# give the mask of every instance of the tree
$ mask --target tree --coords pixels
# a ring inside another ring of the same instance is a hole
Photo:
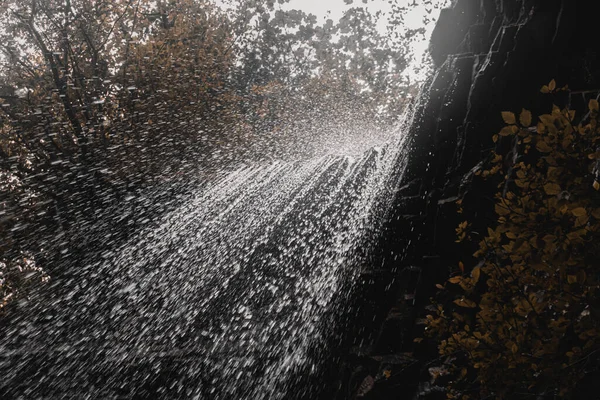
[[[199,149],[194,139],[200,125],[205,130],[223,122],[213,108],[224,102],[228,94],[221,91],[222,81],[229,71],[229,36],[221,23],[219,10],[208,3],[179,1],[166,4],[137,0],[117,2],[76,0],[63,2],[33,0],[29,2],[5,2],[0,14],[5,27],[0,48],[3,54],[2,79],[6,89],[2,92],[0,154],[2,184],[7,190],[2,193],[2,207],[7,216],[1,222],[3,263],[11,270],[16,269],[26,253],[29,261],[44,252],[51,252],[55,243],[48,237],[59,231],[67,232],[79,221],[94,219],[92,213],[85,214],[84,210],[100,209],[117,201],[144,181],[148,182],[181,166],[187,155]]]

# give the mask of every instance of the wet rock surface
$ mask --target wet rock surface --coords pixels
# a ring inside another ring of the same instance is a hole
[[[455,0],[451,7],[443,11],[432,36],[430,48],[436,70],[426,83],[416,106],[409,132],[410,152],[408,164],[380,243],[381,258],[373,261],[385,290],[365,291],[363,304],[372,304],[371,321],[365,315],[354,320],[356,327],[350,354],[340,358],[336,399],[442,399],[446,396],[438,382],[430,380],[436,369],[437,348],[434,343],[415,343],[414,339],[423,336],[423,319],[429,312],[429,299],[435,291],[435,284],[446,280],[451,269],[465,255],[474,252],[454,244],[456,227],[461,217],[483,226],[487,216],[493,216],[492,188],[473,181],[473,174],[494,148],[499,152],[506,143],[494,144],[491,137],[503,127],[500,111],[519,112],[523,107],[538,115],[549,108],[552,101],[579,108],[600,94],[600,47],[594,34],[595,2],[579,0]],[[553,79],[561,86],[568,84],[571,90],[570,95],[553,99],[539,93],[539,89]],[[455,201],[460,198],[469,205],[470,215],[457,215]]]

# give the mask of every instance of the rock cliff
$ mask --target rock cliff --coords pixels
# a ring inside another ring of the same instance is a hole
[[[417,399],[446,398],[441,388],[430,383],[430,368],[435,367],[436,347],[432,344],[415,345],[413,339],[422,335],[424,327],[422,322],[437,282],[443,282],[461,257],[473,251],[455,245],[455,229],[459,221],[454,201],[461,197],[472,203],[470,220],[479,221],[492,214],[491,189],[472,182],[473,171],[493,150],[506,153],[504,141],[494,144],[491,137],[503,127],[500,111],[518,112],[525,107],[536,115],[549,108],[551,99],[539,93],[539,89],[554,78],[560,86],[568,84],[571,93],[558,100],[578,109],[600,93],[600,47],[595,30],[598,15],[591,0],[455,0],[449,8],[442,11],[431,39],[430,50],[435,70],[422,89],[409,130],[411,145],[409,165],[397,192],[394,210],[390,216],[380,246],[383,256],[376,264],[384,267],[364,276],[364,293],[361,317],[356,324],[354,344],[349,356],[342,356],[336,399]]]

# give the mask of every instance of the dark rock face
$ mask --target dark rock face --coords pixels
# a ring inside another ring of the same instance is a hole
[[[491,137],[503,127],[500,111],[520,112],[523,107],[538,115],[548,110],[552,100],[538,92],[541,86],[555,79],[559,86],[569,85],[572,95],[561,100],[575,109],[600,93],[600,44],[594,31],[598,14],[593,0],[455,0],[450,8],[442,11],[429,46],[436,71],[426,83],[416,107],[409,133],[411,142],[410,160],[381,242],[383,271],[377,275],[390,294],[382,300],[381,290],[377,301],[371,300],[372,327],[362,326],[351,355],[341,358],[337,399],[444,399],[445,393],[430,382],[430,360],[437,356],[436,346],[415,344],[413,339],[422,336],[424,327],[422,319],[428,313],[429,299],[435,291],[435,283],[443,282],[457,262],[473,253],[472,248],[461,248],[454,243],[456,227],[459,221],[454,200],[461,198],[475,205],[473,214],[461,217],[484,227],[486,214],[493,217],[492,188],[472,183],[473,172],[496,146]]]

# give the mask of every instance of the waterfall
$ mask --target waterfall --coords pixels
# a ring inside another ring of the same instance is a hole
[[[279,399],[303,398],[303,388],[291,393],[293,375],[316,373],[319,357],[327,357],[326,339],[335,324],[336,310],[348,302],[353,281],[366,262],[369,241],[390,204],[394,187],[404,167],[404,138],[399,134],[390,144],[353,156],[325,155],[306,160],[244,166],[224,174],[203,186],[179,207],[164,214],[117,248],[108,249],[86,264],[71,266],[71,271],[40,294],[39,305],[21,304],[17,320],[0,336],[0,393],[8,398],[120,398]]]

